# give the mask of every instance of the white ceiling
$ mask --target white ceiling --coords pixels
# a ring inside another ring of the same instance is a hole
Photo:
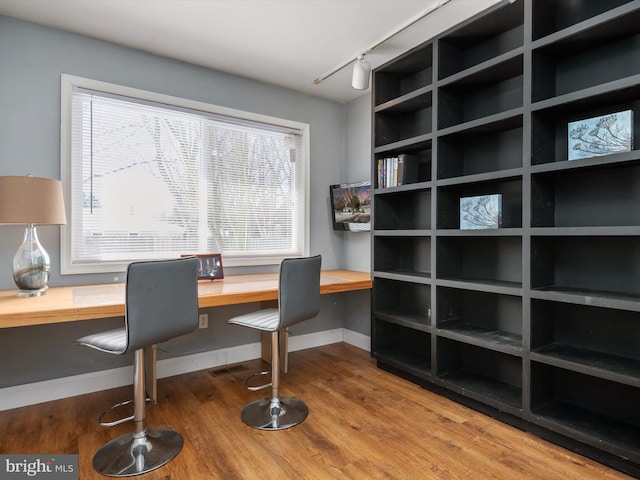
[[[315,86],[314,81],[408,24],[432,6],[444,4],[443,0],[0,0],[0,14],[100,39],[152,53],[281,86],[309,94],[345,103],[367,92],[351,88],[351,65]],[[502,0],[452,0],[368,55],[367,60],[374,68],[467,18]]]

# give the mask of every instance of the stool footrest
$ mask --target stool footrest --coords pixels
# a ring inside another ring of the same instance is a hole
[[[108,408],[101,413],[98,418],[98,425],[105,427],[110,427],[118,425],[125,423],[134,419],[134,415],[129,416],[118,419],[113,421],[106,422],[102,419],[108,414],[114,410],[122,407],[134,404],[134,400],[128,400],[116,404]],[[151,398],[147,397],[145,400],[146,403],[154,403]]]
[[[258,391],[272,386],[272,381],[265,384],[259,385],[249,385],[250,380],[255,377],[262,376],[271,375],[271,371],[263,371],[261,372],[253,373],[246,378],[244,383],[246,388],[250,391]]]

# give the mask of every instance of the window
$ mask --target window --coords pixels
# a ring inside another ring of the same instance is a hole
[[[238,111],[70,76],[62,75],[62,170],[70,221],[62,230],[62,273],[119,272],[132,260],[169,258],[188,253],[223,253],[225,266],[276,264],[284,257],[306,255],[308,248],[308,125]]]

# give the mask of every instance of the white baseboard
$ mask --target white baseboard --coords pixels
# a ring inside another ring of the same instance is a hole
[[[0,411],[41,403],[123,386],[132,384],[133,366],[119,368],[25,384],[0,389]],[[179,357],[170,358],[158,361],[157,368],[158,378],[162,378],[260,358],[261,343],[255,343]],[[359,348],[370,351],[370,337],[350,330],[341,328],[332,330],[302,335],[289,336],[289,351],[295,351],[344,341]]]
[[[348,329],[343,329],[344,333],[344,337],[343,340],[344,342],[359,348],[368,352],[372,351],[371,350],[371,337]]]

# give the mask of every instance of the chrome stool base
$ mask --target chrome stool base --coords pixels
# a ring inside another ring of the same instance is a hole
[[[273,399],[265,398],[252,402],[245,406],[242,412],[241,417],[245,424],[257,429],[266,430],[283,430],[294,426],[304,421],[308,414],[308,409],[305,403],[298,399],[289,397],[281,397]]]
[[[106,476],[117,477],[128,477],[148,472],[164,465],[173,459],[183,447],[184,441],[179,433],[169,429],[153,428],[146,430],[146,435],[139,438],[134,438],[134,433],[130,432],[112,440],[101,448],[95,455],[93,461],[94,470]]]

